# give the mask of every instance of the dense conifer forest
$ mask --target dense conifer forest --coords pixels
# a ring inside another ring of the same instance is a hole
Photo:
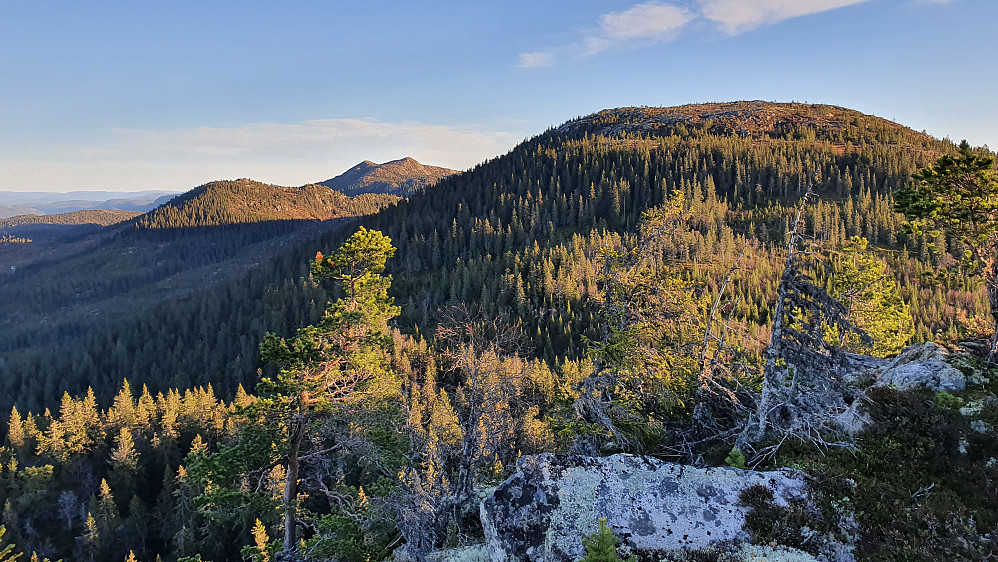
[[[979,279],[957,265],[966,248],[941,232],[905,233],[905,217],[895,211],[895,195],[917,171],[958,147],[888,121],[837,107],[744,102],[663,108],[620,108],[573,120],[408,199],[366,195],[353,200],[318,185],[273,194],[262,207],[232,199],[232,192],[262,186],[244,180],[206,185],[130,222],[104,243],[140,235],[145,263],[214,262],[238,248],[266,241],[289,220],[314,220],[313,206],[348,205],[360,224],[294,239],[222,281],[125,317],[2,329],[0,372],[9,390],[0,404],[12,409],[0,460],[5,540],[44,557],[86,560],[266,560],[290,546],[315,559],[366,561],[462,544],[482,534],[473,500],[478,487],[505,479],[519,456],[545,451],[605,454],[626,450],[689,461],[689,429],[698,417],[698,349],[720,316],[729,335],[714,357],[732,366],[731,395],[742,401],[741,388],[758,391],[794,211],[807,191],[817,195],[804,211],[803,233],[813,251],[809,273],[833,298],[848,300],[853,323],[875,337],[874,346],[849,336],[833,343],[851,351],[889,357],[911,342],[984,336],[992,329],[988,299]],[[966,546],[955,559],[979,559],[993,545],[982,538],[996,522],[994,488],[967,494],[966,482],[991,482],[995,472],[977,457],[996,448],[994,435],[975,435],[971,457],[952,454],[970,423],[946,397],[920,401],[896,391],[877,390],[871,415],[886,424],[859,453],[816,461],[795,446],[765,462],[806,464],[838,486],[844,470],[866,469],[856,493],[866,527],[859,547],[865,559],[883,560],[951,554],[947,533],[957,531]],[[589,381],[611,364],[622,387],[609,413],[619,433],[598,422]],[[112,294],[132,287],[131,269],[78,276],[79,291]],[[44,281],[11,294],[44,312],[58,292]],[[703,463],[724,464],[733,440],[706,440],[698,453]],[[915,492],[931,480],[943,502],[915,508]],[[896,530],[879,524],[893,508],[898,513]],[[900,480],[885,456],[913,471]],[[901,437],[919,440],[921,449],[892,446]],[[906,409],[920,413],[913,426],[897,415]],[[299,533],[286,534],[289,509]],[[636,325],[615,329],[628,314]],[[296,212],[283,216],[285,200]]]

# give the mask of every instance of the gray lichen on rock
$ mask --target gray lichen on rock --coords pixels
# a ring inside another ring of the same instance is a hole
[[[597,530],[600,517],[606,519],[626,550],[642,553],[663,553],[680,549],[695,549],[723,543],[744,542],[749,538],[744,528],[748,508],[740,504],[738,496],[743,489],[760,484],[771,488],[776,505],[786,506],[790,501],[809,501],[809,491],[800,472],[789,470],[758,472],[724,467],[700,468],[661,461],[653,458],[619,454],[604,458],[542,454],[522,458],[518,465],[519,470],[482,502],[481,515],[490,557],[495,562],[551,562],[579,560],[584,554],[581,538]]]
[[[960,391],[966,387],[966,374],[951,364],[956,358],[952,356],[949,350],[933,342],[925,342],[906,347],[878,377],[876,386],[889,386],[903,390],[922,388],[934,391]]]

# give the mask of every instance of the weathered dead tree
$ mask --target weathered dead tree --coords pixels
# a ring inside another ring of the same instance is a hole
[[[726,290],[740,267],[740,262],[746,253],[743,247],[721,284],[706,319],[703,341],[699,353],[699,369],[696,400],[691,420],[693,443],[703,443],[732,437],[741,429],[748,414],[748,404],[753,403],[752,392],[741,384],[749,368],[747,359],[729,343],[729,335],[735,330],[730,315],[723,317],[721,307]],[[736,303],[731,303],[732,313]],[[694,453],[691,446],[688,454]]]
[[[403,492],[395,504],[400,520],[398,526],[406,542],[395,554],[397,560],[423,561],[426,553],[442,547],[455,536],[459,539],[465,534],[464,523],[477,517],[480,486],[483,481],[503,466],[514,466],[518,451],[522,448],[523,425],[530,405],[524,396],[524,378],[529,365],[520,358],[524,338],[521,326],[504,315],[494,316],[459,305],[440,311],[442,319],[435,333],[441,361],[439,373],[436,366],[427,367],[427,378],[412,385],[405,403],[409,420],[406,431],[411,441],[409,464],[402,479]]]
[[[785,267],[779,283],[770,341],[766,351],[763,388],[756,411],[735,444],[742,452],[759,460],[775,453],[787,439],[810,443],[819,448],[850,445],[847,436],[859,396],[836,377],[836,368],[841,361],[840,352],[827,341],[829,334],[852,332],[868,343],[872,341],[867,334],[849,322],[846,307],[820,287],[804,271],[810,255],[809,246],[810,239],[804,233],[804,213],[813,192],[810,187],[802,199],[788,237]],[[775,437],[775,443],[757,450],[755,446],[768,437]]]

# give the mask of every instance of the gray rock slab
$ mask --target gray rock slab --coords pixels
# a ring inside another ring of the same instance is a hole
[[[906,347],[878,377],[875,386],[889,386],[903,390],[912,390],[918,388],[924,388],[934,391],[960,391],[966,387],[966,377],[963,372],[950,364],[950,351],[933,342],[925,342]]]
[[[725,467],[697,468],[644,457],[621,454],[605,457],[594,457],[543,454],[521,458],[518,471],[481,503],[481,516],[490,557],[493,562],[565,562],[578,560],[585,554],[581,538],[597,530],[600,518],[605,518],[622,545],[638,551],[657,552],[704,547],[727,541],[748,541],[744,526],[747,509],[739,504],[739,493],[750,486],[762,484],[773,490],[775,503],[782,505],[795,498],[807,499],[809,492],[800,472],[789,470],[758,472]]]

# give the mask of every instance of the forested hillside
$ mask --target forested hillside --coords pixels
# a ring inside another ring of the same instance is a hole
[[[455,170],[422,164],[410,157],[379,164],[365,160],[338,176],[319,183],[330,188],[351,196],[367,193],[382,193],[406,197],[410,197],[434,185],[441,179],[459,173]]]
[[[133,211],[91,209],[61,214],[43,215],[20,215],[0,220],[0,237],[26,239],[39,244],[45,241],[63,242],[81,238],[99,232],[101,228],[125,221],[141,214]],[[21,248],[22,255],[30,250]]]
[[[353,218],[377,211],[398,201],[396,195],[370,194],[352,198],[320,185],[289,188],[243,180],[205,184],[146,214],[108,224],[71,224],[83,220],[94,221],[125,211],[83,211],[67,216],[7,219],[12,222],[10,243],[0,245],[0,371],[13,391],[3,402],[33,409],[52,404],[64,390],[78,391],[94,384],[101,398],[109,398],[108,390],[138,372],[182,387],[210,380],[240,380],[245,369],[255,370],[255,342],[243,346],[245,362],[240,362],[234,343],[214,347],[219,328],[228,335],[215,294],[230,294],[229,283],[234,280],[255,285],[258,265],[324,233],[344,226]],[[193,357],[174,339],[195,337],[204,345],[211,345],[222,354],[208,353],[188,364]],[[248,324],[260,325],[258,311],[244,311],[232,326],[246,337],[260,338],[262,331],[247,328]],[[227,358],[213,366],[230,370],[223,378],[202,360],[215,356]],[[288,314],[288,330],[312,317],[291,314],[282,309],[277,316]],[[168,324],[176,310],[189,310],[179,326]],[[255,307],[265,300],[260,291],[242,305]],[[155,366],[167,357],[177,358],[166,371]],[[171,328],[172,333],[148,334],[151,326]],[[238,313],[239,303],[234,301],[224,314]],[[197,309],[183,308],[192,299],[198,299]],[[225,391],[235,390],[222,382]]]
[[[92,209],[61,214],[43,215],[21,215],[0,220],[0,229],[13,229],[28,225],[46,224],[51,225],[83,225],[90,224],[102,226],[108,226],[137,216],[142,213],[132,211]]]
[[[673,190],[683,192],[694,220],[692,233],[676,233],[673,249],[681,259],[697,264],[689,274],[707,280],[709,271],[726,270],[743,247],[748,249],[743,274],[734,280],[738,303],[734,315],[763,341],[783,242],[793,206],[810,184],[820,196],[807,212],[808,231],[829,251],[837,250],[853,235],[867,238],[898,279],[915,320],[917,340],[939,333],[951,336],[976,328],[972,319],[987,312],[987,304],[978,286],[958,273],[943,278],[935,274],[935,265],[954,263],[945,240],[908,239],[898,236],[901,216],[893,211],[893,191],[904,185],[911,173],[955,146],[882,119],[835,107],[744,102],[665,109],[639,108],[612,110],[576,120],[527,142],[511,152],[367,222],[388,232],[399,247],[396,270],[404,289],[399,291],[404,321],[423,325],[433,322],[435,309],[452,302],[479,302],[493,310],[511,309],[530,326],[539,353],[548,360],[581,353],[581,335],[593,336],[592,311],[586,306],[599,265],[598,249],[609,240],[633,231],[644,209],[661,204]]]
[[[389,195],[369,195],[353,198],[320,185],[312,184],[296,188],[265,184],[247,179],[231,181],[217,181],[203,185],[173,199],[141,217],[136,223],[139,228],[154,229],[178,229],[276,221],[319,220],[373,213],[396,202],[399,198]]]
[[[17,270],[19,283],[4,283],[2,296],[23,312],[4,316],[1,370],[13,408],[0,458],[3,524],[18,548],[54,558],[118,561],[131,554],[142,560],[270,560],[277,550],[357,562],[412,556],[481,539],[476,496],[481,486],[504,480],[520,456],[546,451],[596,455],[625,451],[706,464],[742,464],[731,449],[742,414],[762,385],[762,352],[769,338],[795,210],[805,192],[814,191],[797,234],[809,251],[809,273],[876,342],[823,331],[824,344],[888,357],[910,341],[957,338],[989,331],[988,301],[979,280],[955,265],[965,249],[943,235],[906,236],[893,197],[915,172],[957,147],[879,118],[836,107],[743,102],[680,107],[611,109],[549,130],[503,155],[356,222],[363,226],[280,238],[286,223],[269,219],[289,205],[301,221],[344,206],[358,216],[386,201],[324,194],[315,187],[277,188],[244,180],[209,184],[88,243],[98,251],[54,269],[56,258]],[[994,434],[970,429],[996,422],[993,379],[984,378],[962,396],[871,390],[870,416],[880,425],[860,447],[816,459],[807,442],[796,441],[758,462],[807,467],[822,476],[821,485],[855,498],[857,553],[870,560],[935,558],[978,559],[993,546],[986,529],[994,526]],[[137,272],[149,276],[142,290],[163,291],[200,284],[201,290],[101,322],[71,317],[52,332],[45,315],[74,304],[65,294],[109,295],[101,306],[118,306],[112,295],[132,287]],[[707,363],[727,373],[712,380],[729,397],[721,408],[700,385]],[[180,263],[198,264],[194,276],[150,273]],[[234,250],[233,271],[212,278]],[[721,326],[725,342],[712,344],[711,331]],[[60,271],[61,289],[42,275]],[[70,274],[100,268],[100,277]],[[980,408],[962,415],[964,400]]]
[[[737,302],[731,318],[744,326],[749,342],[765,342],[782,242],[792,207],[811,182],[820,196],[807,215],[810,232],[831,252],[853,236],[867,237],[875,254],[890,265],[913,316],[917,341],[939,333],[946,338],[981,329],[988,303],[976,282],[955,270],[939,275],[935,266],[955,263],[945,250],[947,241],[899,238],[900,215],[894,212],[892,194],[914,171],[955,146],[882,119],[836,107],[742,102],[667,109],[643,108],[611,110],[576,120],[547,132],[466,173],[441,180],[435,188],[365,220],[363,224],[387,232],[399,249],[389,268],[397,277],[395,289],[402,312],[398,324],[406,330],[432,330],[439,308],[456,303],[478,303],[491,312],[506,311],[525,323],[536,353],[551,364],[584,355],[583,336],[595,338],[594,310],[590,304],[600,263],[598,248],[633,231],[644,209],[663,202],[672,190],[682,191],[695,219],[690,230],[673,232],[673,252],[694,265],[685,274],[712,289],[717,272],[725,271],[744,247],[743,273],[733,280]],[[333,234],[293,250],[287,245],[274,261],[252,259],[253,270],[209,292],[164,305],[105,331],[85,334],[88,345],[68,348],[64,354],[20,354],[4,367],[16,381],[29,372],[62,373],[73,391],[83,392],[82,381],[131,377],[161,388],[169,384],[213,381],[217,389],[232,392],[238,382],[251,383],[258,364],[254,346],[265,329],[289,332],[306,319],[315,320],[325,298],[310,286],[299,265],[316,251],[336,245],[341,235]],[[221,197],[235,185],[261,185],[237,182],[202,187],[137,223],[171,225],[169,215],[190,204],[196,207],[185,216],[232,222],[261,210]],[[245,245],[237,226],[235,230],[199,230],[213,248]],[[34,381],[24,387],[34,408],[57,399],[62,384],[55,380],[41,394]],[[154,264],[163,259],[155,251],[138,254]],[[33,336],[24,333],[14,347],[31,346]],[[263,316],[281,320],[276,324],[261,320],[260,302],[267,302]],[[308,188],[301,188],[299,199],[312,206]],[[264,209],[281,205],[275,197]],[[99,388],[99,397],[113,391]]]

